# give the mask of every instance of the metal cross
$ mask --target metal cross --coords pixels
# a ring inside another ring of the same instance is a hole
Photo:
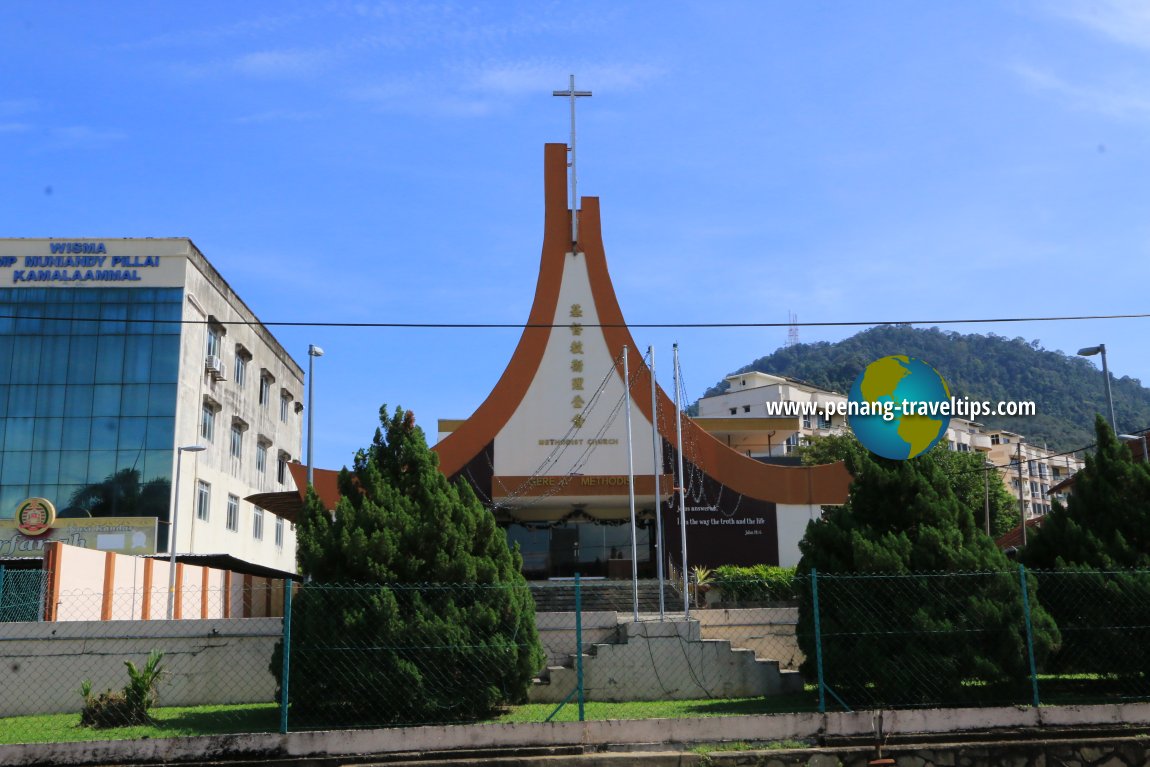
[[[565,91],[553,91],[553,96],[570,98],[571,126],[571,134],[570,147],[571,159],[569,164],[570,170],[572,229],[572,242],[573,246],[578,242],[578,223],[577,210],[578,206],[576,168],[576,123],[575,118],[577,97],[592,97],[592,91],[576,91],[575,86],[575,76],[571,73],[569,83],[569,89]]]

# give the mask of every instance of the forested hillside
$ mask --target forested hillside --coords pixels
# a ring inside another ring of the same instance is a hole
[[[1092,428],[1095,413],[1107,413],[1102,374],[1088,359],[1042,348],[1039,342],[991,335],[966,334],[905,326],[881,326],[864,331],[837,343],[799,344],[778,350],[734,372],[760,371],[795,378],[826,388],[845,393],[865,366],[879,357],[901,354],[920,358],[934,366],[949,384],[953,394],[979,400],[1034,400],[1038,413],[1032,417],[980,417],[981,423],[1022,433],[1034,444],[1046,442],[1051,449],[1074,449],[1094,442]],[[1115,376],[1112,383],[1118,430],[1128,432],[1150,427],[1150,391],[1136,379]],[[708,396],[725,390],[726,382],[721,382],[706,392]]]

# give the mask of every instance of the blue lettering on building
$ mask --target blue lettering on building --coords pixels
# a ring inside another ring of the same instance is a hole
[[[139,269],[160,267],[161,256],[108,256],[105,242],[50,242],[51,255],[22,257],[24,269],[12,270],[12,283],[30,283],[133,282],[142,280]],[[3,256],[0,260],[0,267],[12,267],[18,263],[17,257]]]
[[[54,254],[107,254],[105,243],[101,242],[96,243],[86,242],[50,242],[50,252]]]

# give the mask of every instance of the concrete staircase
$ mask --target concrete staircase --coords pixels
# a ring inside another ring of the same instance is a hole
[[[581,602],[583,612],[612,611],[629,614],[633,611],[632,581],[584,579],[581,583]],[[537,612],[573,612],[575,608],[575,590],[573,581],[558,581],[530,582],[531,593],[535,600]],[[659,588],[657,580],[640,580],[638,584],[639,608],[640,613],[659,613]],[[681,592],[667,584],[664,588],[664,602],[667,611],[681,610]]]
[[[778,661],[758,659],[752,650],[732,647],[730,640],[701,639],[699,622],[680,618],[675,620],[634,622],[627,618],[618,624],[616,641],[596,643],[584,647],[583,666],[585,700],[613,702],[749,697],[783,694],[802,690],[802,680],[798,672],[780,670]],[[571,655],[563,665],[548,667],[533,686],[529,697],[532,702],[558,702],[564,700],[576,686],[575,656]]]

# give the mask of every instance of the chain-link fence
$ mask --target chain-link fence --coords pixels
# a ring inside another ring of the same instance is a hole
[[[38,620],[43,608],[47,581],[46,574],[39,569],[10,569],[0,565],[0,622],[27,621]]]
[[[695,578],[687,587],[588,579],[503,586],[258,584],[240,580],[230,589],[80,591],[43,595],[43,581],[6,571],[0,609],[0,742],[492,721],[539,722],[558,719],[675,717],[899,707],[1082,703],[1150,698],[1150,655],[1142,640],[1150,621],[1150,572],[1028,572],[1021,568],[1009,572],[866,575],[806,574],[798,578]],[[82,713],[87,723],[114,727],[102,732],[80,726]]]

